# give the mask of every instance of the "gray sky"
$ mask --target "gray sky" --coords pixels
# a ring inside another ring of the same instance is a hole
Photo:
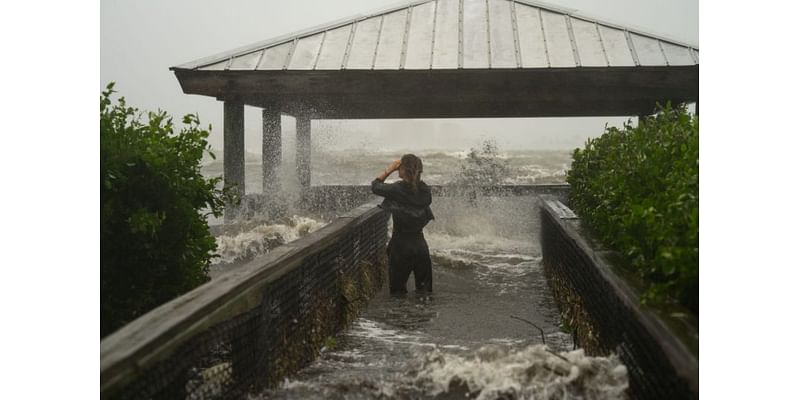
[[[132,106],[147,110],[164,109],[176,118],[191,112],[198,112],[203,125],[212,124],[211,144],[217,149],[222,145],[222,103],[210,97],[183,94],[177,80],[169,67],[252,43],[355,15],[367,13],[397,4],[399,0],[342,0],[332,1],[310,0],[245,0],[233,1],[185,0],[102,0],[101,5],[100,90],[110,81],[115,81],[117,89]],[[358,121],[315,121],[312,126],[315,148],[333,148],[378,147],[382,149],[467,149],[485,138],[495,138],[502,149],[559,148],[568,149],[581,146],[587,138],[601,134],[605,123],[618,126],[627,118],[541,118],[537,119],[470,120]],[[550,2],[560,7],[578,10],[581,14],[692,44],[698,44],[699,14],[697,0],[563,0]],[[247,106],[245,118],[246,147],[249,152],[260,153],[260,111]],[[285,143],[291,144],[294,130],[284,128]],[[396,132],[417,132],[399,139]],[[283,118],[286,125],[293,126],[293,118]]]

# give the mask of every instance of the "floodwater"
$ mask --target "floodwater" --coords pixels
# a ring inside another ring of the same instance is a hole
[[[433,294],[426,296],[412,292],[401,298],[389,296],[387,286],[369,304],[352,326],[338,335],[330,348],[324,348],[316,361],[274,389],[266,391],[256,398],[290,399],[469,398],[490,399],[499,398],[608,399],[621,398],[627,383],[625,367],[615,358],[586,357],[581,349],[573,350],[572,336],[560,330],[559,313],[544,278],[538,236],[538,214],[534,198],[480,198],[472,202],[447,198],[435,198],[434,210],[437,217],[425,230],[433,261]],[[407,287],[414,288],[411,278]]]

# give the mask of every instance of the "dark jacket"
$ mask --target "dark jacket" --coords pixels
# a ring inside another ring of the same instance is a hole
[[[430,205],[432,201],[430,188],[423,181],[419,181],[417,193],[412,193],[410,184],[402,180],[389,184],[384,183],[377,179],[372,182],[372,192],[377,195],[385,198],[380,207],[392,213],[393,221],[393,228],[394,232],[408,233],[420,233],[425,225],[434,218]]]

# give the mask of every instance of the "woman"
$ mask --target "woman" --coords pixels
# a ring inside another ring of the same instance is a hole
[[[389,264],[389,285],[391,294],[407,294],[406,283],[411,272],[414,272],[416,290],[420,292],[432,292],[432,271],[429,250],[422,231],[423,227],[434,217],[430,208],[431,200],[430,188],[420,179],[423,168],[421,159],[412,154],[405,154],[400,160],[396,160],[372,182],[372,193],[386,198],[380,206],[391,212],[393,221],[393,233],[387,249]],[[397,169],[401,180],[388,185],[383,181]]]

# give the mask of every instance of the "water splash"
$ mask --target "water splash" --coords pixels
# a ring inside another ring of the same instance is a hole
[[[212,260],[212,265],[227,264],[251,258],[258,255],[267,253],[271,249],[297,239],[317,230],[326,225],[325,222],[302,216],[292,215],[285,223],[265,224],[258,225],[246,231],[233,235],[221,235],[215,238],[218,246],[217,252],[220,256]]]
[[[520,350],[513,350],[508,347],[499,345],[486,345],[469,356],[453,354],[436,349],[424,355],[415,377],[415,383],[425,388],[428,395],[437,396],[446,393],[484,400],[501,398],[524,399],[622,399],[628,386],[627,369],[615,355],[607,358],[586,356],[582,349],[558,354],[550,351],[545,345],[533,345]]]

